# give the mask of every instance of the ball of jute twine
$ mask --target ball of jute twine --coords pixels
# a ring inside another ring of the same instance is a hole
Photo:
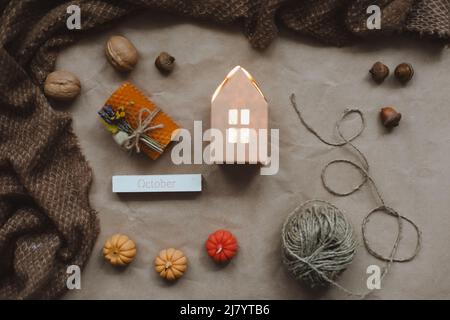
[[[387,206],[374,180],[369,173],[369,163],[363,152],[351,143],[361,135],[365,128],[365,121],[363,113],[358,109],[346,109],[341,117],[336,123],[336,130],[341,140],[340,142],[329,142],[314,130],[305,120],[296,103],[295,97],[293,93],[290,98],[292,106],[296,112],[302,124],[324,144],[335,147],[348,146],[358,154],[361,165],[349,159],[338,159],[328,162],[322,170],[321,178],[324,188],[333,195],[344,197],[352,194],[359,190],[369,181],[372,185],[379,206],[370,211],[364,218],[362,222],[362,237],[365,247],[370,254],[377,259],[385,262],[381,275],[381,281],[386,276],[394,262],[407,262],[413,260],[419,253],[421,246],[421,230],[411,219],[399,214],[396,210]],[[350,231],[335,233],[340,235],[337,246],[329,246],[324,255],[323,243],[317,240],[323,238],[317,236],[320,232],[327,233],[334,233],[336,229],[342,230],[342,226],[346,224],[341,211],[328,202],[318,200],[329,209],[324,211],[325,216],[320,219],[320,223],[305,209],[309,205],[318,201],[314,200],[302,204],[289,215],[282,229],[282,242],[284,261],[295,277],[312,285],[320,285],[326,283],[333,285],[349,294],[364,298],[373,291],[369,290],[359,294],[340,285],[334,281],[337,275],[344,270],[352,261],[354,254],[351,249],[349,237]],[[396,237],[389,255],[382,254],[373,249],[367,237],[367,226],[372,215],[382,213],[395,217],[398,226]],[[345,192],[336,191],[328,183],[326,177],[327,170],[332,166],[337,164],[346,164],[358,170],[363,175],[363,180],[349,191]],[[398,257],[398,248],[402,238],[404,221],[408,223],[416,230],[417,237],[415,249],[408,257]],[[346,139],[340,128],[344,120],[351,114],[357,114],[361,121],[361,128],[352,136]],[[329,224],[328,220],[333,216],[344,220]],[[343,247],[345,254],[341,255]],[[322,260],[316,256],[321,255]]]
[[[305,282],[312,287],[317,286],[322,286],[328,284],[336,278],[352,262],[356,252],[357,244],[354,233],[353,227],[341,211],[331,204],[327,202],[319,200],[311,200],[297,207],[288,217],[283,225],[282,234],[283,260],[288,269],[296,278]]]

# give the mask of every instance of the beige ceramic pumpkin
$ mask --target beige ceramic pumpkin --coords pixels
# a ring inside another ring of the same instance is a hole
[[[132,262],[137,252],[135,243],[125,235],[120,234],[116,234],[109,238],[106,242],[103,249],[103,254],[106,260],[110,262],[112,265],[119,266],[123,266],[127,265]]]
[[[155,271],[160,274],[160,276],[168,280],[172,281],[182,277],[187,268],[187,259],[183,252],[174,248],[164,249],[159,254],[155,259]]]

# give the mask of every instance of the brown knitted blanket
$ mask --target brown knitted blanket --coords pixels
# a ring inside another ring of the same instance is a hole
[[[96,213],[89,205],[88,195],[92,173],[81,152],[72,129],[70,115],[54,110],[42,93],[42,86],[47,74],[53,70],[58,51],[94,28],[146,8],[174,13],[179,15],[211,20],[222,24],[239,23],[255,48],[266,48],[277,35],[278,27],[284,27],[295,32],[315,37],[324,42],[335,45],[343,45],[372,34],[386,34],[394,32],[411,32],[448,41],[450,34],[450,0],[235,0],[97,0],[75,1],[51,0],[0,0],[0,258],[0,299],[56,298],[66,291],[67,267],[74,264],[83,267],[91,252],[99,231]],[[383,10],[382,31],[373,32],[366,29],[366,7],[377,3]],[[67,6],[74,3],[80,5],[82,14],[82,31],[70,31],[66,28]]]

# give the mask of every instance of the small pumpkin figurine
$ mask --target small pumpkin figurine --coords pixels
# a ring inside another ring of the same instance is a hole
[[[160,251],[158,255],[155,259],[155,271],[160,274],[160,276],[170,281],[173,281],[183,276],[183,275],[187,269],[187,259],[183,252],[179,250],[173,248],[169,248]]]
[[[123,266],[127,265],[132,262],[137,252],[135,243],[125,235],[121,234],[116,234],[109,238],[106,242],[103,249],[103,254],[105,259],[115,266]]]
[[[237,251],[238,247],[237,240],[234,235],[230,232],[226,230],[219,230],[211,234],[210,234],[206,242],[206,249],[210,257],[215,261],[221,263],[226,262],[232,259],[235,255]]]

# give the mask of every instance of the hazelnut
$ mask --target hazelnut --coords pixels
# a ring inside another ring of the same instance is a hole
[[[113,67],[122,72],[128,72],[133,70],[138,61],[138,54],[137,50],[133,44],[126,38],[122,36],[112,36],[108,41],[106,45],[105,52],[109,62],[110,62]]]
[[[400,112],[399,114],[393,107],[385,107],[381,109],[380,113],[380,117],[383,125],[387,128],[393,128],[397,126],[398,126],[402,116]]]
[[[174,69],[175,63],[175,58],[166,52],[161,52],[155,61],[155,65],[161,73],[169,73]]]
[[[369,72],[370,72],[374,81],[378,83],[382,83],[388,76],[390,72],[389,68],[384,64],[380,62],[376,62],[372,67]]]
[[[401,83],[405,84],[411,80],[413,78],[414,74],[414,70],[411,64],[407,63],[402,63],[398,65],[395,70],[395,76]]]
[[[74,99],[80,92],[81,86],[79,79],[73,74],[70,72],[61,70],[50,73],[47,77],[44,84],[44,92],[46,96],[53,98],[57,100],[61,100],[65,101]]]

